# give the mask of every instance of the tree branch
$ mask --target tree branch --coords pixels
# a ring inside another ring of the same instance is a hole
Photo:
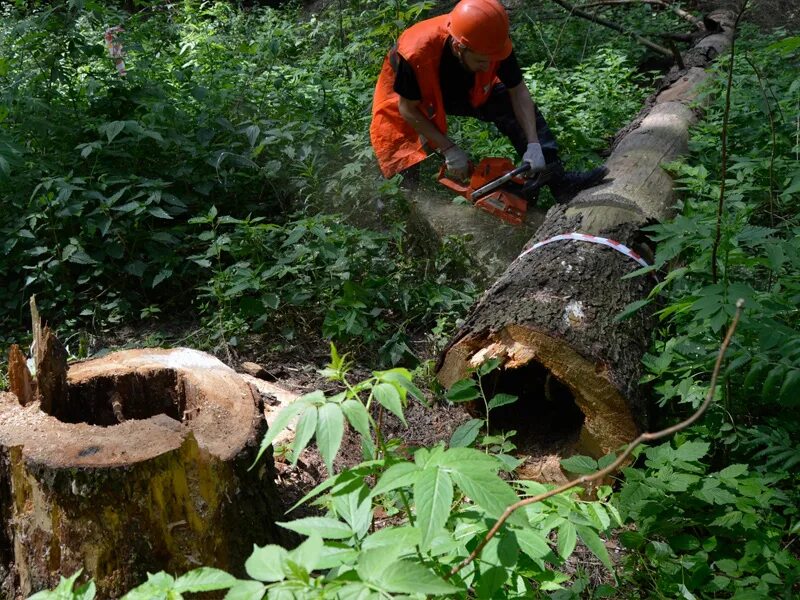
[[[670,50],[647,39],[635,32],[629,31],[617,24],[586,12],[577,7],[570,4],[564,0],[551,0],[572,14],[612,29],[632,38],[649,48],[665,56],[672,58],[673,54]]]
[[[621,5],[640,4],[645,4],[657,6],[665,8],[682,18],[692,23],[697,29],[702,30],[706,29],[701,19],[682,9],[678,6],[662,0],[602,0],[604,1],[595,2],[588,4],[581,5],[582,10],[597,7],[609,7]]]
[[[705,412],[713,400],[715,390],[723,359],[738,324],[744,304],[744,300],[738,299],[736,305],[736,312],[720,347],[712,374],[709,390],[703,403],[690,417],[672,426],[653,433],[647,432],[643,433],[627,446],[624,452],[610,465],[589,475],[584,475],[544,493],[521,500],[509,506],[470,555],[457,565],[453,567],[447,577],[451,577],[478,557],[485,546],[494,536],[513,513],[520,508],[536,503],[581,485],[600,480],[618,469],[632,453],[634,449],[644,442],[657,440],[673,434],[686,428],[698,421]]]

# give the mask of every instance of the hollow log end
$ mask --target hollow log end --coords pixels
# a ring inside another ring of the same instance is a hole
[[[442,385],[448,388],[456,382],[469,376],[480,364],[491,358],[500,358],[503,377],[511,376],[518,370],[517,384],[519,400],[513,405],[520,421],[539,418],[540,402],[570,402],[569,395],[583,415],[583,422],[572,446],[561,452],[564,457],[574,453],[589,455],[597,458],[615,451],[638,436],[637,416],[612,381],[608,366],[601,362],[592,362],[581,356],[563,341],[526,327],[515,325],[509,325],[497,332],[486,332],[467,336],[454,344],[446,354],[437,376]],[[540,390],[533,389],[533,370],[530,377],[522,374],[522,370],[533,366],[542,367],[549,374],[544,379],[545,383]],[[553,378],[569,392],[554,398],[548,389]]]

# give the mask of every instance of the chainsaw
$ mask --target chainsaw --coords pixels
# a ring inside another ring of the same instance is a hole
[[[524,222],[530,197],[533,203],[538,196],[538,190],[551,178],[548,171],[539,172],[536,177],[526,179],[522,176],[532,167],[526,163],[516,168],[510,159],[492,157],[483,159],[476,165],[470,165],[469,182],[463,183],[450,178],[446,175],[446,165],[442,165],[438,177],[439,183],[462,196],[479,208],[511,224],[519,225]]]

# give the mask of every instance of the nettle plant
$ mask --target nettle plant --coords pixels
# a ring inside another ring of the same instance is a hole
[[[564,588],[571,576],[561,570],[581,539],[611,572],[613,566],[601,536],[622,521],[615,507],[608,502],[612,489],[600,487],[597,501],[581,500],[578,488],[517,511],[484,548],[476,560],[465,560],[506,508],[521,498],[539,494],[548,487],[531,481],[508,481],[509,466],[495,455],[493,441],[484,436],[478,448],[469,446],[474,436],[456,432],[449,444],[441,443],[431,448],[410,448],[383,436],[382,415],[390,414],[404,422],[404,410],[410,400],[425,402],[422,392],[413,384],[410,372],[400,368],[376,372],[366,380],[351,384],[348,378],[349,362],[332,347],[332,361],[323,373],[343,390],[329,395],[319,391],[305,395],[281,411],[260,446],[259,459],[270,450],[271,442],[293,419],[297,419],[290,458],[295,462],[313,439],[331,475],[299,502],[313,501],[322,514],[280,523],[283,527],[306,537],[294,550],[275,545],[256,547],[244,566],[250,579],[239,580],[217,569],[201,568],[176,578],[160,572],[125,596],[125,600],[181,598],[184,592],[227,590],[226,599],[293,598],[426,598],[529,598],[543,592],[560,590],[562,598],[578,598],[583,585],[573,590]],[[365,459],[359,464],[337,470],[335,460],[347,428],[359,435]],[[476,383],[461,383],[455,399],[474,398],[474,390],[487,406],[510,402],[511,398],[487,399],[480,396],[480,378],[496,366],[490,364],[476,373]],[[72,596],[56,596],[56,592],[43,592],[38,598],[92,598],[86,586]],[[378,528],[376,512],[389,516],[389,524]],[[60,590],[70,590],[75,577],[61,583]]]

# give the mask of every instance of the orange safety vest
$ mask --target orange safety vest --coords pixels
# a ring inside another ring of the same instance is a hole
[[[447,131],[447,123],[439,77],[440,58],[449,34],[447,28],[450,16],[446,14],[419,22],[401,33],[396,46],[387,54],[374,92],[370,133],[371,141],[383,175],[388,178],[422,161],[427,155],[417,133],[399,112],[399,96],[393,89],[395,78],[392,55],[395,51],[406,60],[414,70],[422,96],[419,106],[422,112],[444,135]],[[471,106],[477,107],[486,102],[497,79],[496,75],[500,62],[494,61],[487,72],[478,72],[469,98]]]

